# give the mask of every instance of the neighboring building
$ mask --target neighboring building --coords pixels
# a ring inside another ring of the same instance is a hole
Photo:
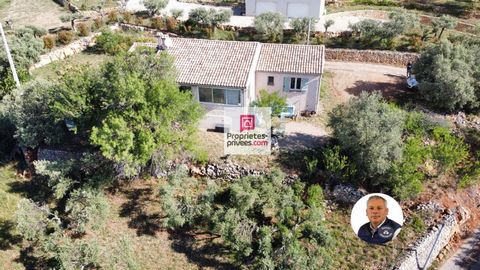
[[[194,98],[204,106],[207,112],[200,125],[203,128],[213,128],[217,125],[223,124],[223,107],[246,106],[255,100],[261,89],[269,91],[277,91],[283,96],[287,97],[287,103],[295,106],[298,111],[318,111],[320,86],[324,61],[324,45],[316,45],[263,44],[256,42],[244,42],[181,38],[166,38],[159,38],[159,44],[168,44],[167,46],[159,45],[175,58],[174,63],[178,73],[177,81],[183,89],[187,88],[191,90]],[[147,46],[155,47],[155,44],[147,44]],[[133,48],[144,44],[135,44]]]
[[[246,16],[257,16],[265,12],[278,12],[290,18],[308,17],[315,18],[320,18],[325,12],[325,0],[245,0],[246,12]]]

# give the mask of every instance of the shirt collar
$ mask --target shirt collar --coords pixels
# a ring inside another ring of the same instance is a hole
[[[371,230],[374,231],[378,230],[378,228],[380,228],[385,222],[387,218],[386,218],[375,228],[373,228],[371,222],[369,224]]]

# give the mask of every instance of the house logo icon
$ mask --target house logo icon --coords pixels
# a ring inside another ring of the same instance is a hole
[[[248,115],[240,115],[240,132],[242,132],[246,130],[254,130],[255,128],[255,115],[250,115],[250,114]]]

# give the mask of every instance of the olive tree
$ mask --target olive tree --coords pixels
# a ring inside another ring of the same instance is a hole
[[[151,16],[155,15],[157,13],[162,9],[164,9],[168,4],[169,0],[142,0],[142,2],[145,7],[150,13]]]
[[[392,163],[402,157],[402,137],[404,122],[404,117],[401,111],[386,103],[378,92],[370,93],[362,92],[359,97],[351,99],[347,104],[337,106],[330,114],[329,126],[333,129],[333,136],[339,143],[342,152],[346,153],[355,164],[358,172],[364,177],[370,178],[387,173],[390,168]]]
[[[443,42],[440,44],[436,44],[426,48],[414,66],[414,72],[420,83],[419,87],[421,95],[434,107],[446,111],[451,111],[465,109],[474,109],[479,107],[480,97],[480,61],[477,56],[480,52],[479,46],[471,46],[458,43]]]
[[[286,18],[281,13],[275,12],[265,12],[255,17],[254,22],[254,26],[257,32],[261,34],[269,41],[274,42],[282,40],[284,24],[286,22]]]
[[[290,186],[283,183],[285,177],[282,173],[275,171],[267,175],[245,177],[239,181],[231,183],[222,188],[214,183],[188,177],[185,169],[181,169],[169,177],[168,182],[163,185],[161,189],[162,207],[167,216],[164,225],[178,229],[189,229],[193,232],[203,230],[221,238],[223,244],[234,257],[238,265],[248,263],[255,269],[327,269],[331,259],[324,249],[330,245],[330,238],[324,225],[323,202],[322,189],[317,184],[307,188],[303,183],[297,182]]]

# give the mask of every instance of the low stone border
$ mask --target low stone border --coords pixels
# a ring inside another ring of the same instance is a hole
[[[418,59],[420,55],[416,53],[411,53],[390,51],[368,50],[340,49],[326,48],[325,53],[325,60],[328,61],[358,62],[383,64],[403,67],[409,62],[413,63]]]
[[[86,37],[81,38],[63,47],[54,50],[46,54],[39,56],[40,60],[29,68],[29,71],[39,68],[48,64],[55,61],[64,59],[68,56],[76,54],[81,52],[86,49],[90,46],[94,45],[94,39],[102,33],[94,33]]]

